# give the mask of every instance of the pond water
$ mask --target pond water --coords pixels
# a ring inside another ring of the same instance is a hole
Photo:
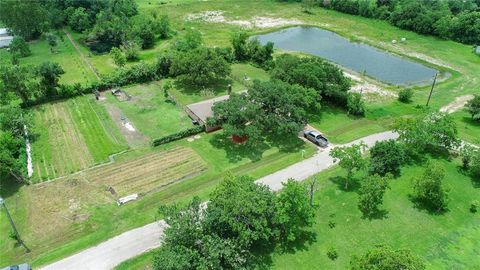
[[[428,83],[432,81],[437,70],[389,53],[365,44],[352,42],[345,38],[333,32],[314,27],[294,27],[274,32],[256,36],[263,45],[269,41],[274,42],[276,48],[285,50],[302,52],[318,56],[336,63],[359,73],[363,73],[380,81],[395,85],[410,85]]]

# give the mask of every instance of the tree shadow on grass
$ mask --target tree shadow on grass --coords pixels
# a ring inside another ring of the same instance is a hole
[[[295,136],[284,137],[282,136],[269,136],[265,139],[269,144],[278,148],[280,152],[291,153],[298,152],[304,148],[305,144],[305,142],[299,139]]]
[[[436,208],[432,206],[426,202],[415,198],[410,194],[408,196],[410,200],[413,204],[414,208],[418,209],[417,210],[426,212],[431,215],[438,215],[436,216],[442,215],[448,212],[449,211],[448,207],[441,209]]]
[[[339,189],[345,192],[357,192],[360,187],[360,182],[358,179],[354,178],[349,180],[347,189],[345,189],[345,187],[346,177],[340,176],[333,176],[335,177],[330,177],[329,180],[333,183],[337,185],[338,189]]]
[[[367,214],[366,216],[365,213],[362,217],[363,219],[367,219],[371,221],[372,220],[380,220],[387,219],[388,217],[388,211],[384,209],[380,209],[369,215]]]
[[[1,180],[0,181],[0,197],[6,199],[15,195],[18,191],[24,184],[19,182],[12,177],[8,176],[4,177],[5,176],[0,175]]]
[[[182,93],[186,95],[197,95],[201,94],[201,91],[204,90],[211,91],[211,92],[214,96],[225,95],[227,94],[227,88],[229,84],[233,84],[231,79],[220,79],[222,80],[217,80],[213,82],[208,85],[204,86],[195,85],[184,81],[182,80],[176,80],[175,83],[175,87]]]
[[[219,132],[214,134],[210,140],[210,143],[216,148],[225,150],[228,158],[230,162],[237,162],[245,158],[247,158],[253,161],[259,161],[262,157],[263,153],[271,147],[263,141],[254,143],[237,144],[232,141],[230,137],[223,132]]]
[[[294,242],[286,244],[281,247],[281,251],[285,253],[290,253],[292,254],[298,251],[304,251],[308,250],[309,246],[310,246],[317,241],[317,233],[312,231],[304,230],[303,230]]]

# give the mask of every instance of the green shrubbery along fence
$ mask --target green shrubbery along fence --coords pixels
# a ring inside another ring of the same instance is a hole
[[[172,134],[162,137],[153,140],[152,143],[153,146],[158,146],[164,144],[184,138],[190,136],[200,133],[204,131],[205,131],[205,126],[201,125],[202,126],[198,126],[191,128]]]

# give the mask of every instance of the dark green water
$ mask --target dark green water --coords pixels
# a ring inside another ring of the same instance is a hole
[[[274,42],[276,48],[289,51],[296,51],[310,54],[318,56],[360,73],[366,72],[367,75],[380,81],[395,85],[411,85],[427,83],[431,82],[437,70],[398,56],[386,52],[365,44],[352,42],[345,38],[333,32],[314,27],[294,27],[274,32],[256,36],[263,45],[269,41]]]

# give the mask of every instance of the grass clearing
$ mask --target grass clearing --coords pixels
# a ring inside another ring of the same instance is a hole
[[[123,88],[133,98],[128,101],[120,101],[109,92],[105,92],[107,105],[108,104],[118,107],[130,122],[132,122],[133,126],[150,139],[153,139],[181,131],[192,127],[192,122],[185,112],[178,106],[166,100],[162,89],[159,82],[153,82],[153,83],[137,85]]]
[[[86,84],[91,83],[97,80],[93,72],[86,66],[73,46],[63,32],[58,32],[59,39],[55,54],[51,52],[46,40],[42,39],[30,42],[29,44],[32,54],[27,57],[18,59],[21,65],[30,65],[35,66],[47,61],[56,62],[64,69],[65,73],[60,78],[60,83],[65,84],[72,84],[77,83]],[[0,49],[0,64],[11,64],[11,57],[9,52],[5,49]]]
[[[391,189],[386,192],[384,204],[379,208],[386,211],[385,215],[381,218],[369,220],[363,218],[357,206],[358,200],[358,195],[355,190],[344,191],[341,187],[345,173],[338,167],[322,173],[317,176],[320,181],[319,191],[316,193],[315,200],[318,208],[317,212],[316,223],[313,228],[316,235],[316,241],[305,247],[299,246],[295,252],[277,253],[273,256],[273,269],[313,269],[320,265],[327,269],[346,269],[350,260],[350,256],[363,254],[375,244],[386,243],[396,248],[407,248],[425,259],[428,265],[427,269],[473,269],[480,264],[479,250],[477,245],[480,234],[480,220],[477,214],[473,214],[469,211],[470,201],[480,197],[480,189],[474,185],[471,178],[459,172],[459,162],[449,162],[445,160],[438,160],[446,170],[445,184],[451,188],[450,194],[449,211],[440,215],[429,213],[424,210],[415,208],[409,197],[413,186],[411,179],[424,171],[424,165],[414,165],[403,168],[401,177],[395,179],[390,182]],[[338,260],[332,261],[327,257],[326,252],[329,247],[334,247],[339,255]],[[329,228],[329,221],[336,224],[334,228]]]
[[[33,181],[37,182],[57,178],[108,160],[108,156],[126,149],[126,143],[103,108],[97,105],[90,96],[85,96],[62,101],[45,104],[32,109],[36,125],[31,133],[34,137],[32,146],[34,169]]]
[[[480,122],[472,120],[471,115],[465,110],[461,110],[451,114],[457,124],[459,135],[460,138],[468,142],[473,144],[480,145]]]

